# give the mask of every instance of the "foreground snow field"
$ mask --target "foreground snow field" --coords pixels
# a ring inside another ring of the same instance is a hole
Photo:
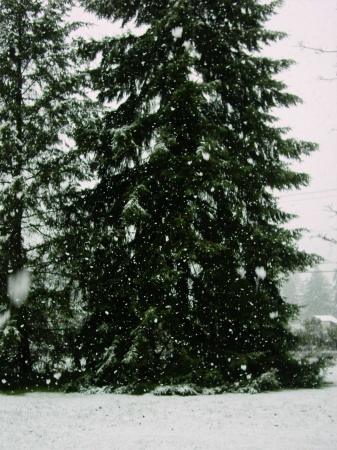
[[[78,449],[155,450],[159,449],[182,450],[252,449],[257,450],[337,450],[337,367],[329,370],[328,380],[330,384],[320,390],[299,390],[257,394],[227,394],[216,396],[174,397],[158,397],[147,395],[141,397],[107,394],[88,395],[78,394],[47,394],[37,393],[20,396],[0,395],[0,448],[8,450],[31,449],[55,450]]]

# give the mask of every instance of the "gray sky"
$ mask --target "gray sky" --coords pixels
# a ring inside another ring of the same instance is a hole
[[[337,216],[328,211],[328,206],[337,207],[337,53],[322,54],[317,52],[300,48],[299,43],[303,42],[306,46],[331,50],[337,50],[337,0],[285,0],[283,5],[268,25],[272,29],[286,32],[289,37],[265,50],[268,55],[277,58],[289,58],[297,61],[295,65],[279,77],[287,83],[289,91],[302,98],[303,104],[290,109],[276,111],[276,115],[280,117],[281,124],[292,128],[291,135],[297,138],[318,143],[320,147],[318,151],[305,159],[301,164],[295,165],[296,169],[307,172],[311,177],[310,186],[300,191],[285,193],[280,200],[281,206],[288,211],[296,213],[299,217],[290,225],[308,228],[310,232],[301,242],[301,246],[307,250],[319,253],[330,262],[322,266],[323,271],[337,269],[337,247],[327,243],[316,237],[320,232],[337,237]],[[92,21],[93,25],[80,33],[81,35],[98,38],[110,34],[117,34],[120,30],[118,24],[113,25],[104,21],[98,21],[95,17],[84,13],[77,8],[73,16],[78,20]],[[312,193],[324,190],[328,192]],[[334,79],[325,81],[321,78]]]
[[[291,109],[276,111],[283,124],[292,127],[291,134],[297,138],[319,143],[319,150],[305,159],[302,164],[295,167],[310,174],[311,178],[310,186],[295,194],[283,197],[280,202],[283,207],[299,216],[293,225],[309,228],[311,232],[301,243],[306,250],[317,252],[336,264],[327,264],[322,268],[329,271],[337,267],[337,247],[323,242],[315,237],[319,232],[337,236],[337,216],[328,211],[328,206],[337,207],[337,53],[322,54],[313,51],[301,49],[298,44],[302,41],[306,46],[337,51],[337,0],[286,0],[278,15],[274,16],[269,25],[271,28],[287,32],[288,38],[268,49],[268,54],[277,58],[281,57],[294,59],[297,63],[280,77],[289,85],[289,91],[302,98],[303,104]],[[328,192],[311,193],[322,190],[332,190]],[[320,78],[332,79],[332,81],[325,81]]]

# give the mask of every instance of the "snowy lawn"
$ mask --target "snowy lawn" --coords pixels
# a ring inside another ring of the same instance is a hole
[[[173,449],[228,450],[232,449],[279,450],[337,450],[337,367],[329,370],[329,385],[319,390],[297,390],[258,394],[226,394],[214,396],[175,397],[133,396],[106,394],[89,395],[77,394],[49,394],[37,393],[13,396],[0,395],[0,448],[8,450],[28,449],[33,450],[99,449],[146,450]]]

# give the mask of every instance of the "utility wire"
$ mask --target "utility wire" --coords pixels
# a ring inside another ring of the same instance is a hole
[[[327,189],[319,190],[315,191],[301,192],[286,194],[278,196],[278,198],[286,198],[290,197],[297,196],[307,195],[324,193],[328,192],[332,192],[337,191],[337,188],[330,188],[332,189]]]
[[[301,202],[310,200],[314,201],[315,200],[325,201],[326,199],[337,198],[337,194],[332,194],[322,197],[313,197],[297,198],[293,198],[295,199],[284,197],[279,199],[283,202],[285,201],[288,202]]]

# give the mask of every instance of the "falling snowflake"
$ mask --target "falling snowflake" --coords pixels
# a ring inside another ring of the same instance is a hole
[[[246,270],[242,267],[238,268],[237,271],[238,274],[242,279],[245,278],[246,274]]]
[[[179,26],[177,27],[176,27],[171,31],[172,35],[175,39],[178,39],[182,37],[183,32],[183,28]]]
[[[271,319],[276,319],[278,316],[279,315],[278,312],[274,311],[276,312],[271,312],[269,315]]]
[[[266,271],[263,266],[259,267],[256,267],[255,270],[256,275],[258,279],[259,280],[263,280],[265,279],[267,275]]]

